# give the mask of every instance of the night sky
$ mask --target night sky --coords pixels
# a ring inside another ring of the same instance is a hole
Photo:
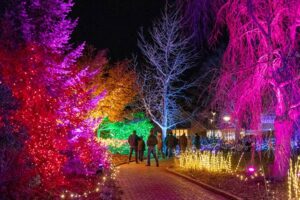
[[[145,29],[150,26],[152,20],[158,18],[164,6],[165,0],[75,0],[75,5],[72,13],[72,17],[79,17],[79,23],[73,35],[73,41],[74,43],[85,41],[89,44],[92,45],[98,49],[109,49],[109,57],[114,60],[119,60],[127,57],[130,58],[132,53],[137,52],[137,33],[142,25]]]

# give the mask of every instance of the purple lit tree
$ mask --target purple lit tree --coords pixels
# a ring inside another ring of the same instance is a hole
[[[184,73],[194,66],[193,60],[195,57],[194,49],[189,46],[190,37],[185,37],[182,33],[182,19],[179,15],[179,10],[174,10],[170,5],[166,5],[165,10],[161,17],[158,21],[154,22],[152,28],[149,32],[152,40],[147,40],[148,37],[142,32],[140,31],[138,45],[146,61],[146,63],[138,70],[138,84],[140,88],[140,95],[145,110],[152,120],[162,129],[163,137],[166,137],[167,130],[184,121],[182,113],[182,106],[178,101],[189,101],[188,97],[184,96],[184,92],[193,86],[195,82],[191,81],[192,82],[185,81],[183,78]]]
[[[57,54],[57,59],[50,58],[46,60],[48,67],[45,71],[45,73],[49,73],[48,78],[49,85],[58,80],[66,81],[65,75],[71,72],[69,68],[82,54],[84,43],[73,49],[70,41],[71,35],[77,24],[77,20],[73,20],[68,17],[73,5],[74,5],[73,0],[25,0],[14,0],[7,4],[7,5],[1,27],[1,35],[4,40],[11,40],[10,42],[6,42],[16,47],[21,43],[34,44],[44,48],[52,54]],[[56,88],[49,87],[53,90]]]
[[[92,91],[88,91],[84,89],[87,81],[93,79],[95,75],[101,71],[97,70],[90,70],[86,67],[80,71],[75,63],[82,54],[84,48],[84,44],[79,45],[75,50],[70,43],[71,35],[77,24],[77,20],[73,20],[68,17],[74,4],[72,0],[20,0],[15,2],[16,9],[14,13],[16,19],[14,20],[20,22],[20,32],[25,43],[33,43],[43,47],[51,53],[57,55],[55,59],[53,57],[44,58],[48,65],[48,66],[45,70],[45,77],[49,85],[49,89],[53,96],[57,96],[68,91],[76,91],[75,94],[63,96],[57,99],[61,101],[61,107],[58,111],[65,122],[70,121],[69,117],[78,116],[77,112],[86,113],[92,109],[103,96],[103,94],[96,95],[96,97],[89,101],[86,98],[94,95]],[[85,99],[87,102],[78,101]],[[10,12],[9,10],[7,15],[10,16]]]
[[[210,41],[212,45],[221,33],[220,28],[226,26],[229,34],[229,43],[223,58],[223,65],[221,69],[221,75],[217,84],[217,104],[226,112],[231,113],[237,121],[238,126],[247,123],[250,129],[260,132],[260,122],[261,114],[275,114],[276,116],[274,125],[276,141],[275,150],[275,157],[273,169],[273,175],[279,178],[284,177],[287,173],[289,161],[291,154],[291,137],[299,119],[300,108],[299,83],[300,78],[299,69],[299,48],[300,18],[300,2],[291,0],[275,0],[271,1],[257,0],[244,0],[242,1],[235,0],[231,1],[227,1],[221,6],[217,15],[216,25],[213,31],[213,35]]]
[[[71,20],[68,16],[74,3],[73,4],[73,0],[66,0],[68,1],[60,0],[27,0],[20,3],[21,11],[19,14],[21,25],[21,31],[26,42],[34,42],[41,45],[46,47],[57,53],[62,53],[71,48],[69,42],[71,34],[76,26],[78,20]]]
[[[177,3],[182,10],[181,14],[183,17],[183,23],[184,27],[188,34],[192,35],[193,37],[193,41],[201,45],[203,45],[208,39],[211,32],[213,28],[213,23],[215,19],[215,15],[217,11],[219,6],[221,5],[223,1],[221,0],[177,0]]]
[[[84,43],[80,45],[76,48],[72,48],[70,41],[71,35],[77,24],[77,20],[73,20],[68,17],[74,4],[72,0],[63,1],[65,0],[30,0],[24,1],[24,0],[19,4],[20,9],[17,16],[20,18],[16,21],[19,21],[24,42],[35,43],[44,47],[52,53],[60,54],[60,57],[55,60],[51,59],[48,63],[49,67],[46,71],[49,73],[49,84],[55,85],[58,80],[65,82],[66,80],[66,76],[70,75],[72,71],[71,67],[82,54],[84,47]],[[51,87],[53,91],[58,88]]]

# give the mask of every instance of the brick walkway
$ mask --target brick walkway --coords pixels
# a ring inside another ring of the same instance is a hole
[[[169,165],[171,161],[161,163],[159,168],[155,167],[154,161],[152,161],[152,167],[146,167],[144,163],[137,164],[133,163],[127,164],[120,166],[120,172],[118,176],[118,183],[123,193],[122,199],[127,200],[225,200],[225,198],[214,194],[204,189],[197,185],[186,180],[171,174],[165,171],[165,167]]]

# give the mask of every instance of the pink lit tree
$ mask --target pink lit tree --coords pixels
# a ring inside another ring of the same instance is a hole
[[[260,120],[262,113],[271,113],[276,115],[274,124],[276,141],[275,150],[275,157],[273,169],[273,175],[279,178],[283,177],[287,174],[289,159],[291,155],[291,137],[299,119],[300,108],[299,83],[300,78],[299,69],[299,51],[300,15],[300,2],[292,0],[274,0],[270,1],[260,0],[244,0],[242,1],[235,0],[231,1],[226,1],[219,9],[215,26],[210,42],[214,44],[218,38],[221,32],[221,28],[226,27],[229,35],[229,43],[223,57],[223,63],[220,77],[217,83],[217,96],[216,103],[226,112],[231,113],[237,122],[237,126],[247,123],[252,130],[259,130],[261,125]]]

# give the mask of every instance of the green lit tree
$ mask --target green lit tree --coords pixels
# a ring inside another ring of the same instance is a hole
[[[123,121],[113,122],[108,119],[110,118],[105,118],[100,125],[98,130],[97,133],[99,141],[103,141],[105,143],[109,146],[110,151],[116,153],[116,152],[124,154],[129,152],[129,146],[127,142],[127,140],[130,134],[134,131],[136,131],[138,136],[143,138],[143,140],[147,138],[153,126],[148,118],[146,118],[144,113],[137,113],[133,114],[133,119],[129,120],[127,119]]]

